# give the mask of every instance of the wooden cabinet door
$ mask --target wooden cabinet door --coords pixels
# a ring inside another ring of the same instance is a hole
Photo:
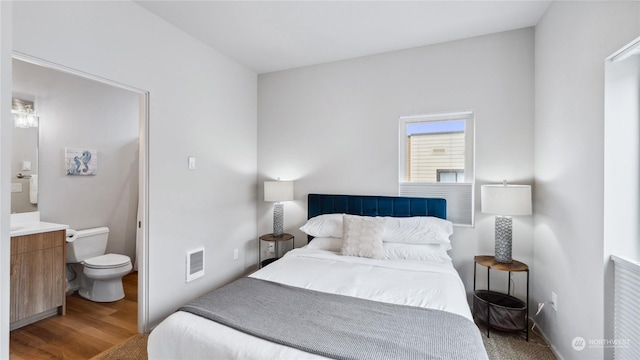
[[[61,306],[64,314],[65,300],[65,264],[64,231],[30,235],[12,238],[11,273],[11,323]]]
[[[13,255],[12,253],[10,263],[10,322],[14,322],[20,319],[19,315],[20,315],[19,305],[22,297],[20,289],[19,273],[19,268],[22,262],[20,255]]]
[[[60,285],[64,269],[60,260],[63,254],[63,247],[55,247],[21,254],[19,272],[20,279],[18,280],[22,297],[19,302],[18,309],[19,318],[25,318],[62,305],[62,292],[63,288]]]

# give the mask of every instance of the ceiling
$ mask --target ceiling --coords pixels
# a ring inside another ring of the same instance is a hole
[[[136,0],[137,4],[247,67],[258,73],[264,73],[410,48],[527,27],[536,25],[550,4],[550,1],[330,1],[159,1]]]

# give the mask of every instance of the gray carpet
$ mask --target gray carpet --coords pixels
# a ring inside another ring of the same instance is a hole
[[[527,342],[524,332],[505,332],[494,330],[490,330],[490,337],[487,339],[486,329],[483,325],[479,325],[485,347],[490,360],[555,360],[557,359],[544,339],[536,333],[538,331],[529,331],[529,341]]]

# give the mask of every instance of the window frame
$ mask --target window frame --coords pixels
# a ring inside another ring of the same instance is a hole
[[[470,227],[474,227],[474,217],[475,163],[475,111],[471,110],[464,111],[419,115],[403,116],[399,117],[398,142],[399,159],[398,170],[398,191],[400,195],[403,191],[403,184],[417,185],[417,187],[424,185],[428,187],[439,187],[444,191],[453,191],[461,194],[463,191],[467,191],[470,186],[470,197],[469,201],[470,205],[470,223],[454,223],[455,226]],[[407,137],[406,132],[407,124],[434,121],[446,121],[449,120],[465,120],[465,181],[460,183],[422,182],[413,182],[407,181]],[[430,195],[428,191],[419,195],[413,195],[428,197],[432,196],[441,197],[438,190]],[[459,186],[459,191],[454,187]],[[450,205],[448,201],[448,209]]]

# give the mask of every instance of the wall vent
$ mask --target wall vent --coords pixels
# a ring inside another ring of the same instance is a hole
[[[204,260],[205,248],[199,248],[187,252],[186,261],[186,282],[189,282],[203,276],[205,271],[205,265]]]

